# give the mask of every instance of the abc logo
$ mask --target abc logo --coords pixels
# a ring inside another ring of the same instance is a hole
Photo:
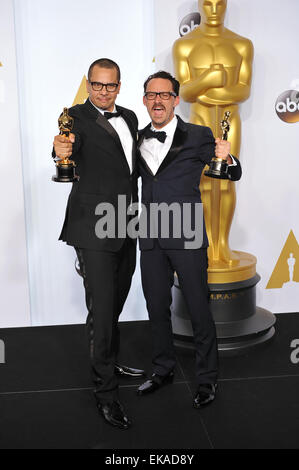
[[[196,12],[198,13],[192,13],[185,17],[182,21],[180,25],[180,36],[182,37],[188,34],[200,25],[201,21],[201,17],[200,13]]]
[[[276,103],[276,112],[279,118],[283,121],[289,123],[294,123],[299,122],[299,91],[295,90],[290,90],[283,93],[278,99]]]

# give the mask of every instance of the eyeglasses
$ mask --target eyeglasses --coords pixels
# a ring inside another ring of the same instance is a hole
[[[119,83],[112,83],[104,84],[100,82],[90,82],[91,85],[93,90],[96,91],[102,91],[104,87],[105,89],[106,87],[107,92],[111,92],[111,93],[116,91],[119,85]]]
[[[177,97],[177,95],[175,93],[171,92],[147,92],[143,95],[145,96],[147,100],[154,100],[158,97],[156,96],[160,96],[161,99],[167,101],[165,100],[170,100],[171,97]]]

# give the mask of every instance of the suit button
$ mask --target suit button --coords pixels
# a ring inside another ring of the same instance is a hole
[[[154,182],[158,182],[158,178],[154,178]]]

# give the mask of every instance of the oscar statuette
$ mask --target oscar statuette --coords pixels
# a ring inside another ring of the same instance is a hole
[[[76,175],[75,170],[76,166],[75,162],[68,159],[70,158],[66,158],[56,162],[56,175],[52,177],[53,182],[66,183],[71,183],[75,182],[79,180],[79,176]],[[73,128],[74,124],[74,119],[68,113],[68,108],[64,108],[63,113],[60,117],[58,121],[59,128],[60,134],[68,138]]]
[[[209,170],[205,171],[205,175],[212,178],[221,179],[229,179],[228,174],[228,165],[227,161],[219,158],[214,157],[211,162]],[[225,113],[224,119],[221,122],[221,126],[223,134],[222,135],[222,140],[228,141],[228,134],[230,130],[230,124],[229,120],[231,113],[229,111]]]

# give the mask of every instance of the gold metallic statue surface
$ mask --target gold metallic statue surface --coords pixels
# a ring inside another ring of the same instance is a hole
[[[60,132],[60,135],[64,135],[64,136],[68,137],[72,130],[74,125],[74,120],[68,113],[68,108],[64,108],[62,115],[60,116],[58,120],[58,124]],[[61,164],[65,164],[69,163],[69,158],[65,158],[61,163]]]
[[[229,167],[227,161],[222,159],[215,156],[211,161],[209,170],[205,171],[204,175],[213,178],[219,179],[226,180],[230,179],[228,175],[228,171]],[[230,124],[229,120],[231,113],[230,111],[226,111],[224,117],[225,118],[221,121],[222,137],[223,142],[228,140],[228,136],[230,129]]]
[[[230,131],[230,124],[229,120],[231,113],[230,111],[226,112],[225,113],[224,119],[221,122],[222,136],[222,140],[228,140],[228,135]]]
[[[69,159],[70,158],[65,158],[65,159],[57,161],[56,166],[56,175],[52,179],[53,181],[61,183],[71,183],[79,180],[79,177],[75,174],[75,170],[76,166],[75,162]],[[63,112],[58,120],[58,124],[61,136],[62,135],[68,138],[74,126],[74,118],[70,116],[68,112],[68,108],[64,108]]]
[[[58,124],[60,132],[60,135],[64,135],[68,136],[71,131],[72,131],[74,124],[74,118],[70,117],[68,113],[68,108],[64,108],[62,115],[60,116],[58,120]]]
[[[221,121],[225,112],[230,112],[230,131],[229,138],[232,148],[232,154],[239,158],[241,142],[241,123],[239,111],[239,104],[249,98],[251,88],[253,56],[254,52],[252,42],[240,36],[224,27],[224,20],[227,7],[227,0],[198,0],[199,8],[202,18],[202,25],[174,43],[173,54],[176,78],[181,82],[181,96],[186,102],[191,103],[191,115],[190,122],[210,127],[216,138],[222,136]],[[201,187],[204,206],[207,231],[210,243],[209,254],[210,275],[209,282],[233,282],[246,279],[255,274],[256,258],[245,253],[233,251],[229,248],[229,235],[236,204],[235,184],[227,180],[217,180],[202,176]]]

